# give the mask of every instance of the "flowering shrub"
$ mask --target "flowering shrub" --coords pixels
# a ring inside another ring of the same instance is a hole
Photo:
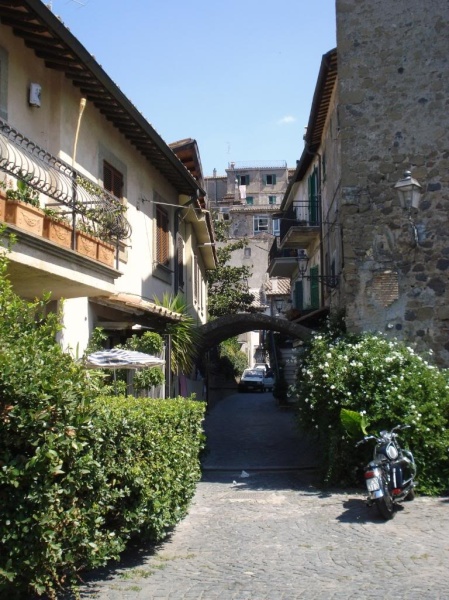
[[[328,483],[356,483],[357,468],[369,460],[372,449],[368,448],[355,449],[356,437],[351,436],[342,425],[340,415],[342,407],[366,415],[368,433],[390,428],[400,423],[412,426],[403,436],[403,441],[413,451],[418,467],[419,490],[424,493],[441,493],[449,489],[449,377],[447,371],[440,370],[418,355],[410,348],[395,340],[389,340],[379,335],[363,334],[359,335],[348,335],[333,340],[329,335],[317,335],[300,360],[294,392],[297,397],[299,418],[301,426],[318,434],[322,446],[324,477]],[[361,429],[358,440],[364,436]]]

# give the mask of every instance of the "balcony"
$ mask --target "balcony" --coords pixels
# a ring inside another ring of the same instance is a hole
[[[44,291],[50,291],[53,299],[87,296],[96,296],[114,291],[114,282],[120,275],[118,268],[118,255],[121,241],[130,236],[131,230],[124,214],[125,208],[119,199],[113,196],[60,159],[52,155],[0,119],[0,169],[4,174],[0,179],[0,221],[4,222],[9,233],[14,233],[17,239],[10,254],[9,276],[17,292],[25,297],[41,296]],[[52,238],[52,233],[59,227],[61,232]]]
[[[317,200],[311,203],[303,201],[295,201],[292,207],[280,218],[280,246],[283,248],[306,248],[319,238],[321,230],[321,226],[319,204]]]
[[[276,237],[269,252],[269,262],[268,271],[269,277],[290,277],[295,269],[298,265],[297,258],[297,249],[293,248],[280,248],[278,244]]]

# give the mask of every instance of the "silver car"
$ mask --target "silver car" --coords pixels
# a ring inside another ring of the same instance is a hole
[[[265,390],[264,375],[263,370],[255,369],[245,369],[241,377],[240,381],[238,385],[238,391],[242,392],[251,391],[257,391],[262,392]]]

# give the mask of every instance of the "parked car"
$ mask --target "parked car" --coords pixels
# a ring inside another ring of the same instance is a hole
[[[240,379],[238,386],[238,391],[242,392],[251,391],[257,391],[262,392],[265,390],[264,377],[263,371],[258,369],[245,369]]]

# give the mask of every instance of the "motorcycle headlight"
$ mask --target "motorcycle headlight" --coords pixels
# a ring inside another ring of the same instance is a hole
[[[398,456],[398,452],[396,448],[393,444],[388,444],[387,448],[386,449],[386,453],[389,459],[393,460],[397,458]]]

